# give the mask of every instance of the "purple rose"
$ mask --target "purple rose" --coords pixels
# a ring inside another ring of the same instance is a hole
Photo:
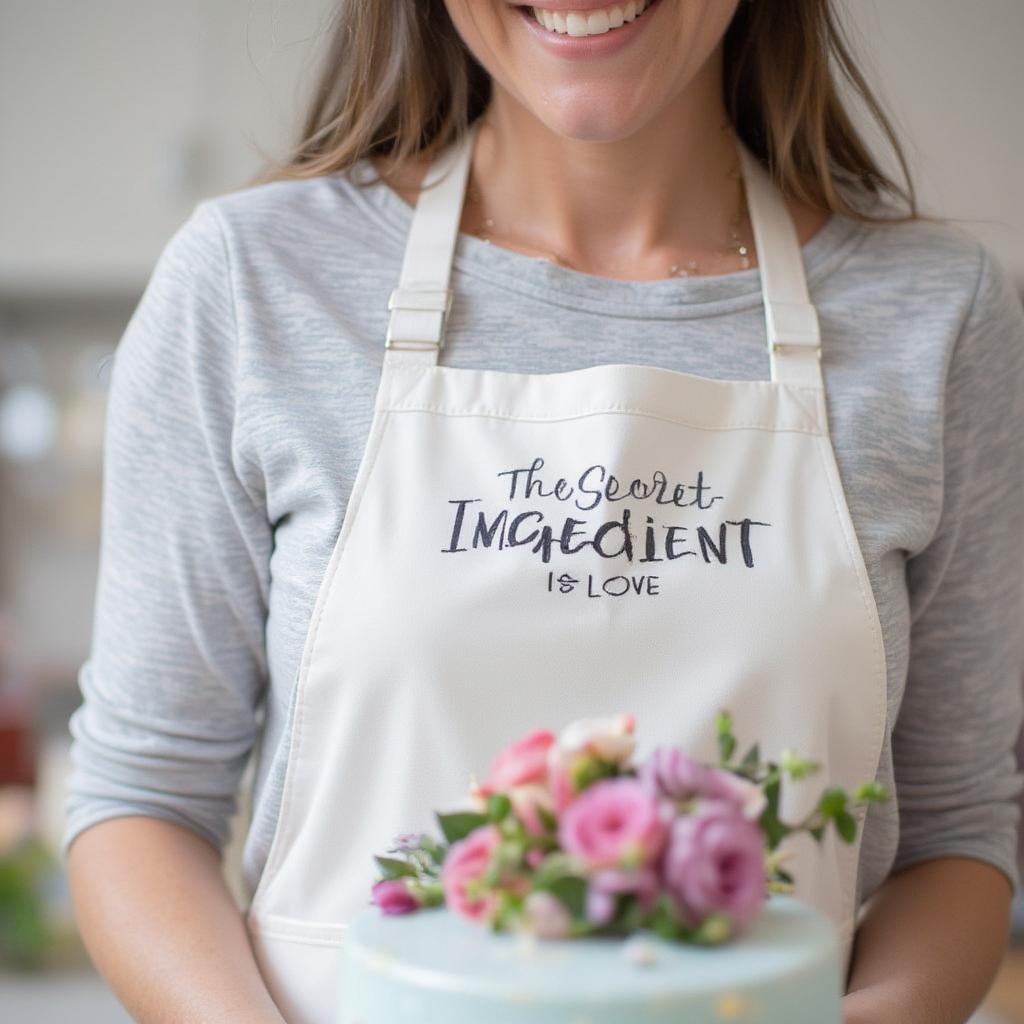
[[[724,799],[733,803],[746,818],[757,821],[767,805],[767,798],[761,786],[729,770],[712,767],[707,770],[704,796]]]
[[[678,748],[660,747],[655,749],[639,769],[638,777],[645,789],[652,795],[678,801],[688,800],[703,794],[708,782],[708,770],[698,761]]]
[[[675,902],[680,913],[689,924],[698,925],[712,912],[723,912],[731,918],[737,931],[745,929],[755,918],[766,896],[766,878],[764,837],[758,825],[744,816],[733,802],[719,799],[701,800],[692,813],[681,816],[673,822],[662,866],[663,882]]]
[[[610,869],[598,871],[589,879],[586,900],[586,916],[591,923],[599,926],[609,923],[615,914],[617,896],[621,894],[635,894],[644,910],[652,910],[660,889],[657,873],[651,868],[642,868],[634,871]]]
[[[378,881],[372,888],[372,901],[387,915],[397,915],[409,913],[419,909],[420,904],[408,889],[404,879],[398,879]]]
[[[725,799],[735,804],[744,816],[752,820],[758,819],[765,808],[767,800],[761,786],[729,770],[703,764],[676,748],[662,747],[655,750],[639,770],[638,777],[648,792],[658,797],[682,803],[696,798]]]

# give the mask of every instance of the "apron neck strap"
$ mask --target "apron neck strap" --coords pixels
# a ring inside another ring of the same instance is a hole
[[[391,293],[388,303],[390,314],[385,343],[385,360],[392,362],[436,363],[443,342],[445,323],[452,301],[450,278],[475,136],[480,121],[475,121],[464,135],[438,153],[423,179],[407,240],[398,285]]]
[[[736,137],[758,262],[766,322],[766,330],[772,380],[823,389],[820,361],[820,332],[816,310],[809,297],[802,252],[792,219],[781,194],[764,167],[742,139]]]
[[[424,178],[409,230],[398,286],[391,293],[388,304],[390,314],[385,343],[385,360],[396,362],[436,363],[443,343],[445,323],[452,301],[450,278],[476,132],[479,124],[476,120],[463,136],[438,153]],[[820,334],[816,310],[809,298],[801,250],[793,222],[781,194],[762,165],[740,137],[736,138],[760,273],[772,380],[823,389],[820,361]]]

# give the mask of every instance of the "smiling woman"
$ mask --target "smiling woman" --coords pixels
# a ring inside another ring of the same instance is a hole
[[[82,672],[66,839],[84,935],[137,1018],[341,1024],[338,951],[369,894],[375,855],[391,835],[424,830],[498,748],[537,725],[620,712],[648,722],[647,742],[697,753],[726,706],[769,757],[797,749],[847,792],[869,780],[894,799],[871,805],[849,845],[783,845],[796,896],[825,915],[836,939],[835,976],[846,971],[846,1024],[961,1024],[983,995],[1002,951],[1010,891],[1018,884],[1015,740],[1024,719],[1018,637],[1024,602],[1018,562],[1024,523],[1024,317],[1007,274],[973,238],[917,214],[913,196],[882,174],[841,104],[835,70],[878,112],[845,44],[830,0],[654,0],[650,4],[549,0],[540,9],[500,0],[342,0],[311,111],[292,155],[252,186],[203,202],[166,248],[118,350],[112,375],[95,648]],[[243,865],[252,901],[240,917],[217,870],[241,772],[257,742],[259,756]],[[779,816],[805,821],[807,789],[781,787]],[[639,881],[626,862],[614,913],[628,915]],[[811,1024],[839,1024],[810,1004]]]

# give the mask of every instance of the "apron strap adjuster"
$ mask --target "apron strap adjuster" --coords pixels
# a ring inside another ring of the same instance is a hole
[[[390,294],[387,305],[390,315],[385,340],[385,348],[443,348],[444,327],[452,304],[453,293],[451,289],[396,287]]]
[[[794,343],[790,342],[772,341],[770,346],[772,351],[786,353],[792,352],[811,353],[820,361],[821,357],[821,346]]]
[[[769,345],[773,353],[784,355],[797,354],[813,354],[817,359],[821,358],[820,331],[816,308],[808,302],[794,302],[768,299],[766,305]]]

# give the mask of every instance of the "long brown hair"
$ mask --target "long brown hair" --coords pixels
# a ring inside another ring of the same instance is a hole
[[[847,37],[830,0],[741,0],[723,39],[723,85],[725,106],[737,133],[763,162],[783,192],[819,209],[837,212],[864,222],[926,220],[917,208],[913,183],[897,135],[854,60]],[[490,97],[490,77],[463,43],[440,0],[337,0],[327,31],[323,61],[299,138],[285,158],[254,178],[249,184],[314,177],[346,170],[364,157],[380,157],[387,180],[398,178],[415,157],[431,155],[458,136],[484,109]],[[878,125],[897,158],[906,186],[898,185],[881,170],[844,109],[831,69],[832,60]],[[893,197],[907,206],[905,216],[881,217],[864,208],[876,199],[890,208]]]

